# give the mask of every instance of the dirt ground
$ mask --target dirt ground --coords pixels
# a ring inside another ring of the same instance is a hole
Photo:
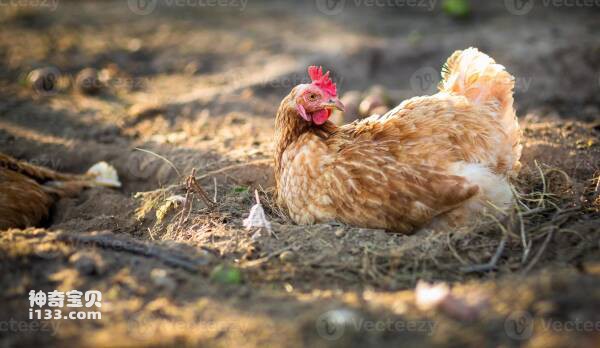
[[[467,346],[594,347],[600,345],[600,12],[598,8],[555,8],[538,3],[529,13],[517,15],[500,2],[472,1],[472,15],[455,19],[437,6],[432,10],[416,7],[345,6],[340,13],[326,14],[314,3],[249,1],[246,6],[212,7],[161,3],[147,16],[130,1],[60,1],[57,8],[0,7],[0,150],[21,160],[79,174],[100,160],[114,164],[124,185],[121,189],[95,188],[59,202],[43,228],[0,231],[0,346],[7,346],[241,346]],[[485,222],[476,231],[420,232],[411,237],[333,224],[294,226],[272,203],[273,182],[271,162],[274,115],[280,101],[294,85],[306,80],[306,65],[321,64],[332,71],[342,94],[351,90],[363,92],[381,84],[392,103],[433,90],[442,62],[455,50],[475,45],[507,67],[516,77],[515,101],[524,136],[523,169],[515,184],[521,202],[518,209],[499,223]],[[32,290],[99,290],[103,294],[100,320],[30,320],[28,293]],[[418,280],[450,284],[451,305],[427,309],[418,304]],[[242,223],[254,203],[254,189],[258,191],[276,236],[244,230]],[[103,89],[95,96],[78,92],[74,76],[87,66],[99,70]],[[172,203],[172,198],[187,195],[184,179],[195,169],[199,184],[216,202],[215,206],[190,193],[191,206]],[[48,67],[61,74],[52,90],[32,89],[27,82],[30,70]],[[495,267],[474,271],[472,266],[489,262],[500,251]]]

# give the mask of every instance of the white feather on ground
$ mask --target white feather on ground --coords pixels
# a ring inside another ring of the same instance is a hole
[[[246,229],[249,230],[253,228],[259,228],[256,234],[251,237],[254,239],[260,236],[260,229],[265,228],[270,235],[274,236],[272,229],[271,224],[266,217],[266,215],[260,201],[259,195],[257,190],[255,190],[256,204],[252,206],[248,217],[243,220],[243,224]]]
[[[106,162],[102,161],[92,166],[87,172],[88,175],[95,175],[95,183],[100,186],[111,187],[121,187],[121,183],[119,180],[117,172],[115,168]]]

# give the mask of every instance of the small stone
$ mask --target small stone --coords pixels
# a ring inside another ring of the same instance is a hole
[[[321,314],[316,321],[317,325],[317,331],[320,336],[329,339],[335,339],[340,338],[342,334],[347,335],[347,337],[353,337],[359,333],[359,328],[356,324],[364,321],[364,317],[359,313],[354,310],[346,308],[340,308],[336,309],[333,309]]]
[[[248,298],[251,296],[252,292],[252,290],[247,286],[241,286],[238,291],[238,296],[242,298]]]
[[[289,250],[281,253],[279,257],[281,261],[286,262],[291,262],[295,260],[296,260],[296,255],[293,251],[289,251]]]
[[[104,272],[105,268],[104,262],[99,254],[92,252],[78,252],[70,256],[69,262],[73,263],[78,272],[83,275],[91,275],[96,274],[100,275]]]
[[[171,291],[175,289],[176,285],[175,281],[170,277],[165,269],[155,268],[151,270],[150,276],[155,286]]]
[[[343,229],[339,229],[335,231],[335,236],[339,238],[341,238],[345,236],[345,231]]]
[[[100,81],[104,84],[108,83],[111,79],[116,78],[119,74],[119,68],[117,64],[112,63],[110,64],[109,64],[98,73]]]
[[[387,91],[385,87],[381,85],[374,85],[370,87],[366,95],[374,95],[380,97],[385,101],[387,98]]]
[[[142,47],[142,40],[138,39],[139,38],[135,38],[130,40],[127,42],[127,49],[131,52],[138,52]]]
[[[194,76],[199,70],[199,67],[197,63],[195,62],[191,62],[187,64],[186,65],[183,70],[186,75]]]
[[[135,104],[130,107],[128,111],[129,116],[135,119],[139,119],[148,117],[152,117],[161,113],[165,112],[165,108],[164,105],[152,102],[142,103]]]
[[[84,94],[91,95],[96,94],[100,91],[102,87],[97,70],[92,68],[86,68],[79,72],[76,78],[75,85],[78,91]]]
[[[367,117],[371,115],[376,108],[383,106],[385,106],[385,101],[380,95],[376,95],[372,94],[373,95],[369,95],[362,100],[359,106],[359,112],[361,117]]]
[[[343,113],[340,111],[336,111],[332,117],[338,114],[341,116],[336,116],[340,119],[337,124],[350,123],[360,118],[359,107],[361,100],[361,93],[358,91],[348,91],[342,96],[341,100],[344,105],[345,110]]]

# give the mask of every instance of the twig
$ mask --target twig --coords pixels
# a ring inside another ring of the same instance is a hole
[[[98,232],[100,233],[88,234],[83,234],[59,233],[56,238],[56,240],[76,246],[83,245],[81,246],[91,247],[95,246],[116,251],[121,251],[133,254],[156,259],[170,266],[180,268],[190,272],[195,273],[199,270],[199,267],[209,264],[209,260],[199,258],[189,259],[174,254],[168,249],[122,237],[118,237],[109,231]]]
[[[264,257],[254,260],[248,262],[242,265],[241,264],[241,268],[252,268],[260,265],[279,255],[284,252],[295,248],[295,245],[292,245],[285,247],[273,252],[270,254]]]
[[[218,192],[217,181],[216,177],[213,177],[214,187],[214,194],[213,199],[214,203],[217,203],[217,194]]]
[[[527,241],[527,235],[525,229],[523,214],[519,206],[516,206],[517,211],[517,215],[519,219],[519,223],[520,235],[523,248],[523,253],[521,259],[521,263],[524,264],[527,260],[528,259],[532,244],[531,241]],[[540,208],[535,208],[538,209]]]
[[[460,256],[452,244],[452,242],[450,238],[450,234],[448,232],[447,236],[447,240],[448,246],[450,250],[456,259],[463,265],[467,264],[467,262],[462,258]]]
[[[476,272],[483,272],[491,270],[496,268],[497,263],[505,247],[507,241],[507,237],[508,236],[504,235],[498,246],[495,253],[491,259],[488,263],[463,267],[460,270],[465,273]]]
[[[147,228],[149,234],[152,240],[155,240],[155,237],[153,236],[151,228]]]
[[[135,150],[141,151],[152,155],[164,161],[168,164],[176,171],[177,175],[181,178],[182,176],[178,169],[177,168],[171,161],[164,157],[156,153],[149,150],[144,149],[135,147]]]
[[[274,162],[270,159],[266,160],[258,160],[250,162],[239,164],[232,165],[221,168],[204,174],[198,177],[197,180],[201,180],[219,174],[224,174],[228,171],[242,168],[254,165],[271,164]],[[237,181],[233,177],[234,181]]]
[[[255,196],[256,202],[257,204],[261,204],[260,197],[258,193],[258,190],[255,190]]]
[[[548,244],[553,235],[554,229],[556,228],[551,228],[546,237],[541,247],[536,254],[528,266],[523,270],[522,274],[527,274],[533,267],[537,263]]]
[[[190,197],[189,207],[187,215],[185,218],[184,222],[190,221],[189,220],[189,219],[191,215],[192,210],[193,212],[193,206],[194,198],[192,197]]]
[[[208,195],[204,189],[197,183],[195,176],[195,168],[193,168],[192,171],[191,175],[187,178],[186,182],[186,186],[188,191],[192,191],[200,196],[200,198],[209,208],[213,208],[217,205],[216,204],[215,202],[211,201]]]
[[[187,188],[186,193],[185,200],[182,208],[180,218],[177,225],[177,230],[180,230],[186,218],[187,218],[185,214],[186,210],[189,209],[191,210],[190,206],[190,202],[193,197],[191,197],[191,191]]]

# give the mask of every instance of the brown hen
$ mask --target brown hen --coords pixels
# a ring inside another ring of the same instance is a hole
[[[492,59],[474,48],[453,53],[445,65],[438,93],[432,96],[411,98],[382,116],[377,115],[339,127],[327,120],[333,109],[344,109],[337,97],[336,86],[323,71],[312,66],[309,70],[313,83],[297,85],[282,102],[276,116],[275,155],[275,169],[278,204],[299,224],[339,221],[351,225],[409,233],[423,226],[444,227],[465,226],[485,211],[496,212],[509,208],[513,200],[508,178],[519,170],[521,149],[519,128],[513,107],[514,78]]]
[[[103,161],[93,166],[85,175],[64,174],[42,167],[30,164],[0,153],[0,230],[38,226],[49,216],[50,209],[57,200],[63,197],[75,195],[85,188],[93,186],[107,186],[116,187],[120,186],[114,170]]]

